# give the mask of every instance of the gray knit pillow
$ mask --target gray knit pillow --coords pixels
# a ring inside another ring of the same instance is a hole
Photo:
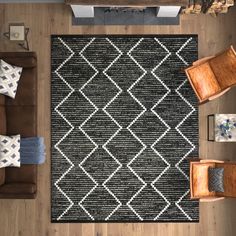
[[[213,168],[209,167],[208,170],[208,176],[209,180],[208,187],[210,192],[224,192],[224,169],[222,168]]]

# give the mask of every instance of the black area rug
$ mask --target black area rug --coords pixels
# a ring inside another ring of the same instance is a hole
[[[136,11],[128,10],[130,11],[117,10],[113,10],[109,11],[108,8],[99,7],[95,7],[94,10],[94,18],[72,17],[72,25],[179,25],[179,14],[175,17],[157,17],[157,9],[156,7],[150,8],[146,8],[145,10],[141,11]]]
[[[197,36],[188,35],[164,36],[150,36],[52,36],[52,112],[51,116],[52,138],[52,222],[197,222],[199,218],[198,202],[189,200],[189,159],[198,156],[198,118],[197,101],[182,69],[197,59]]]

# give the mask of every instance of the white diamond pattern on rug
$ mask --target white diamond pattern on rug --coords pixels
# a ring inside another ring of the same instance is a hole
[[[84,36],[53,36],[52,41],[52,152],[52,222],[59,222],[120,222],[149,222],[153,221],[174,222],[199,221],[198,202],[188,200],[189,193],[188,164],[187,158],[198,156],[198,123],[197,100],[194,96],[184,74],[180,69],[197,59],[197,36],[156,36],[123,36],[96,37]],[[184,57],[180,54],[184,51]]]

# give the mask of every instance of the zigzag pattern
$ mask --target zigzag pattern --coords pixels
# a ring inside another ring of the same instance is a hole
[[[102,184],[107,191],[112,195],[117,202],[118,204],[111,213],[107,216],[105,220],[108,220],[118,208],[122,205],[120,201],[112,191],[108,188],[106,184],[118,171],[122,166],[122,165],[116,157],[108,150],[107,146],[112,139],[122,130],[122,126],[114,119],[110,113],[106,110],[111,103],[122,93],[122,90],[114,80],[106,73],[113,64],[120,58],[123,53],[120,50],[110,39],[106,38],[107,41],[117,50],[119,54],[108,66],[108,67],[103,70],[103,74],[117,87],[119,91],[106,105],[103,109],[103,110],[118,127],[119,127],[117,131],[104,143],[103,148],[113,159],[119,166],[117,168]]]
[[[151,72],[154,77],[164,86],[167,91],[157,102],[151,109],[151,110],[161,121],[166,127],[167,128],[165,132],[151,145],[152,150],[160,157],[167,166],[166,167],[160,174],[151,184],[151,185],[158,194],[164,199],[167,204],[159,213],[154,219],[155,220],[156,220],[162,215],[164,211],[166,211],[170,204],[171,204],[165,196],[155,187],[155,183],[160,179],[165,172],[167,172],[170,167],[170,165],[168,161],[155,149],[155,145],[166,135],[171,128],[160,116],[154,109],[167,97],[171,90],[168,87],[161,79],[156,76],[155,72],[168,58],[171,54],[169,50],[156,38],[155,39],[157,43],[167,52],[167,54],[160,62],[156,67],[155,66]]]
[[[58,152],[65,158],[70,165],[69,169],[61,175],[61,176],[55,183],[55,185],[59,192],[68,200],[70,204],[64,211],[60,216],[58,216],[57,220],[60,220],[68,211],[74,204],[73,202],[62,189],[58,185],[61,180],[67,175],[74,166],[74,165],[71,161],[63,152],[60,148],[59,146],[68,135],[73,131],[74,127],[70,122],[71,121],[67,120],[65,116],[58,110],[60,106],[62,106],[65,101],[69,98],[74,91],[74,90],[68,82],[60,75],[59,70],[73,57],[74,53],[66,43],[60,38],[57,39],[71,52],[69,53],[71,53],[69,57],[64,60],[62,64],[61,63],[55,71],[56,75],[65,83],[65,85],[69,87],[71,91],[55,108],[54,110],[58,113],[61,118],[66,121],[66,123],[72,128],[56,143],[55,147]]]
[[[191,104],[179,91],[183,85],[187,82],[187,79],[185,79],[175,91],[181,98],[191,109],[191,110],[175,128],[178,132],[191,146],[190,150],[183,156],[175,166],[186,178],[189,182],[189,178],[179,166],[183,161],[187,157],[188,157],[190,153],[192,153],[195,149],[196,148],[194,144],[190,141],[188,137],[187,137],[181,132],[180,127],[196,110]],[[180,48],[176,53],[176,54],[183,63],[187,66],[189,65],[180,54],[180,53],[186,45],[190,42],[191,42],[192,38],[190,37]],[[178,201],[175,203],[176,205],[191,222],[192,219],[182,208],[179,204],[182,200],[189,192],[189,190],[187,190],[184,194],[184,195],[180,197]]]
[[[134,49],[142,42],[143,38],[141,38],[129,51],[127,54],[143,72],[143,74],[130,86],[128,90],[127,90],[130,95],[143,109],[129,125],[127,128],[129,131],[134,137],[137,140],[141,143],[143,147],[134,157],[127,165],[127,166],[130,170],[140,181],[143,185],[142,186],[132,197],[127,203],[127,205],[135,214],[140,220],[144,220],[143,219],[135,210],[132,206],[131,203],[136,196],[145,188],[147,184],[146,183],[133,169],[131,166],[131,165],[146,148],[147,147],[137,135],[132,131],[131,127],[146,111],[147,110],[145,106],[133,95],[131,91],[134,86],[147,74],[147,72],[135,59],[131,54]]]
[[[141,38],[130,50],[128,53],[129,56],[135,63],[143,72],[143,73],[131,86],[128,90],[128,91],[134,100],[136,101],[142,106],[143,110],[130,124],[127,129],[128,129],[133,136],[143,145],[143,147],[137,155],[131,160],[127,166],[128,166],[132,173],[134,173],[143,184],[143,185],[129,201],[127,204],[134,213],[138,216],[140,220],[144,220],[143,219],[132,206],[131,203],[137,196],[147,185],[147,184],[134,170],[131,166],[131,165],[138,157],[147,147],[138,136],[134,133],[130,127],[147,111],[146,107],[133,95],[131,91],[134,86],[147,74],[147,72],[135,59],[131,54],[134,49],[142,42],[143,38]],[[170,203],[165,197],[154,185],[157,180],[168,170],[170,165],[154,147],[158,141],[162,139],[170,129],[170,126],[156,113],[154,109],[160,102],[164,100],[167,95],[169,94],[170,90],[155,74],[154,72],[158,69],[158,67],[162,65],[165,61],[171,54],[167,48],[156,38],[155,37],[155,41],[167,52],[167,55],[160,61],[158,65],[155,66],[151,72],[154,77],[165,87],[167,91],[157,102],[151,109],[151,110],[166,127],[167,128],[165,132],[151,145],[152,150],[163,160],[167,166],[162,172],[151,184],[151,185],[158,194],[164,199],[167,204],[165,208],[161,211],[155,219],[156,219],[167,209],[170,204]]]
[[[83,127],[92,117],[98,110],[98,107],[87,97],[83,91],[83,90],[93,79],[98,73],[98,70],[93,66],[91,62],[89,62],[87,58],[83,55],[83,53],[86,49],[95,39],[96,38],[92,38],[89,43],[86,44],[79,54],[88,64],[95,72],[87,82],[81,87],[79,91],[94,108],[94,110],[84,121],[79,127],[79,128],[82,132],[87,138],[92,144],[93,142],[94,147],[90,153],[79,163],[79,166],[83,171],[94,183],[95,184],[93,188],[83,197],[79,203],[79,205],[88,215],[93,221],[94,219],[94,218],[89,212],[82,204],[85,199],[97,188],[98,184],[94,178],[87,172],[83,166],[83,165],[90,156],[95,152],[98,147],[98,146],[88,134],[84,131]]]

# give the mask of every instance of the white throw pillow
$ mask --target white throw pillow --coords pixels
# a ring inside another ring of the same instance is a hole
[[[12,98],[15,98],[16,93],[18,85],[18,82],[20,78],[22,72],[22,68],[20,67],[14,66],[9,64],[2,60],[0,60],[0,93],[4,95],[8,96]]]
[[[20,135],[10,136],[6,136],[0,135],[0,168],[11,166],[12,167],[20,167]]]

